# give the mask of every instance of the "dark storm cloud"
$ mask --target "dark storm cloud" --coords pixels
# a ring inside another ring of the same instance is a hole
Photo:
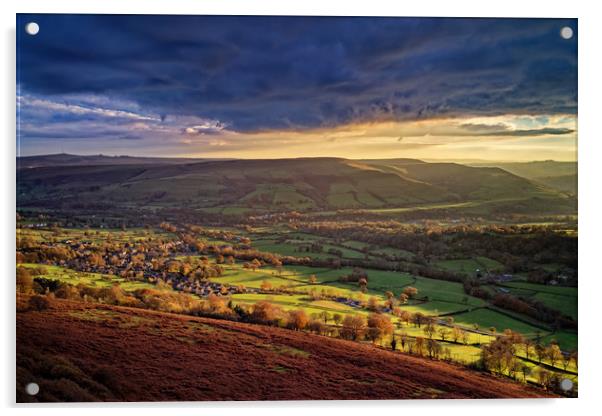
[[[456,135],[466,136],[470,135],[481,136],[511,136],[515,137],[528,136],[559,135],[574,133],[575,129],[549,127],[529,129],[510,129],[507,125],[501,124],[495,124],[491,125],[483,124],[474,124],[466,123],[460,125],[460,128],[466,130],[456,133]],[[445,135],[454,135],[449,133]]]
[[[467,114],[494,115],[510,113],[537,114],[576,113],[577,39],[565,40],[558,34],[562,26],[571,26],[577,34],[577,21],[569,19],[457,19],[172,16],[18,15],[18,82],[22,93],[45,100],[62,102],[65,95],[106,97],[103,109],[123,109],[118,102],[134,105],[142,116],[157,119],[158,126],[174,118],[197,117],[215,124],[208,127],[201,123],[180,126],[180,132],[218,134],[224,125],[235,132],[277,129],[298,129],[337,125],[354,121],[403,120]],[[41,30],[37,36],[26,35],[22,29],[28,21],[38,21]],[[63,116],[102,120],[106,113],[90,111]],[[20,113],[24,121],[34,123],[47,117],[33,110]]]

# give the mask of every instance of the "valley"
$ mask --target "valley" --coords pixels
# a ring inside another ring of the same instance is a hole
[[[64,319],[53,308],[83,308],[94,317],[83,321],[78,311],[76,326],[102,321],[111,327],[114,313],[123,316],[136,309],[204,318],[307,335],[313,344],[337,340],[366,349],[368,355],[385,353],[405,359],[425,360],[434,365],[462,366],[477,378],[488,372],[508,382],[565,395],[577,394],[577,230],[572,197],[496,168],[474,168],[453,164],[429,164],[415,160],[353,161],[341,159],[253,161],[162,162],[83,165],[81,157],[74,166],[45,166],[21,168],[17,230],[17,286],[24,322],[35,326],[38,319]],[[97,399],[114,400],[117,396],[99,386],[91,393],[83,383],[77,394],[101,394]],[[437,397],[449,397],[431,381],[411,380],[428,384]],[[568,378],[575,388],[569,392],[559,389],[560,380]],[[308,393],[283,393],[282,398],[321,397]],[[231,397],[236,400],[262,399],[262,393]],[[198,339],[180,347],[197,354]],[[192,394],[195,400],[230,396]],[[548,211],[535,213],[535,202],[548,205]],[[276,373],[289,374],[286,365],[275,364]],[[392,397],[385,388],[377,397]],[[90,368],[100,365],[95,357]],[[161,314],[161,323],[171,319]]]

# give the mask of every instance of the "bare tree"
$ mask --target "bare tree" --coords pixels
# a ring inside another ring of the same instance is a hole
[[[443,327],[442,327],[440,328],[439,328],[438,332],[441,339],[441,340],[445,341],[447,336],[449,335],[449,331],[447,328]]]
[[[428,320],[428,321],[425,326],[424,325],[423,331],[427,336],[430,339],[432,339],[436,331],[436,327],[432,320]]]
[[[354,341],[364,335],[366,327],[366,323],[365,318],[359,315],[347,315],[344,319],[342,323],[341,336],[344,338],[354,340]]]
[[[551,344],[545,353],[552,366],[555,366],[558,361],[562,359],[562,353],[558,345],[556,344]]]
[[[455,325],[452,329],[452,333],[451,336],[453,341],[456,342],[461,338],[462,334],[462,330],[456,326]]]

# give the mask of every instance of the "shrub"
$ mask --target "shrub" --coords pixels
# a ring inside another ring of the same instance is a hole
[[[50,303],[46,297],[38,295],[35,295],[30,298],[28,303],[31,310],[38,311],[42,311],[48,309],[50,305]]]

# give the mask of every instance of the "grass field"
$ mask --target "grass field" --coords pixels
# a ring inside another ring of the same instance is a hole
[[[169,240],[175,238],[174,234],[155,229],[135,228],[127,229],[123,230],[119,229],[95,229],[73,228],[58,228],[55,230],[21,228],[17,230],[17,239],[29,238],[37,242],[58,242],[66,240],[89,241],[98,244],[108,241],[123,242],[132,242],[144,240],[151,238]]]
[[[531,337],[542,330],[533,326],[497,312],[488,309],[482,308],[470,312],[454,315],[455,322],[469,327],[474,324],[478,324],[481,330],[489,331],[489,328],[494,327],[499,334],[505,329],[510,329]]]
[[[493,272],[502,270],[504,265],[492,259],[486,257],[478,256],[478,257],[467,259],[445,260],[438,261],[434,263],[435,267],[457,273],[461,273],[467,275],[474,275],[477,270]]]
[[[417,288],[419,292],[418,297],[425,295],[429,297],[429,300],[452,302],[469,306],[482,306],[485,302],[478,298],[466,295],[464,292],[462,284],[460,283],[438,280],[421,277],[416,277],[416,282],[412,285]]]
[[[541,302],[548,307],[555,309],[572,318],[577,319],[578,315],[577,288],[571,287],[544,285],[525,282],[507,282],[503,286],[510,288],[511,292],[520,295],[531,297]]]
[[[566,331],[557,331],[557,332],[544,336],[542,339],[543,342],[548,343],[552,341],[557,341],[562,350],[573,350],[577,349],[578,343],[578,337],[576,332]]]
[[[294,239],[294,235],[292,238],[281,241],[274,239],[264,237],[253,241],[253,246],[261,251],[279,254],[284,256],[303,257],[318,259],[338,258],[338,255],[328,252],[331,250],[335,250],[341,254],[342,258],[351,259],[360,259],[365,257],[365,254],[359,251],[347,248],[334,244],[329,243],[325,240],[311,239]],[[307,247],[314,241],[319,241],[322,246],[322,251],[318,252],[311,251],[307,251]]]
[[[106,275],[95,273],[81,272],[58,266],[33,264],[24,263],[26,264],[20,264],[16,267],[22,266],[28,268],[42,268],[46,270],[46,273],[35,277],[40,277],[57,280],[74,285],[82,284],[86,286],[101,288],[108,288],[117,283],[126,291],[133,291],[138,289],[149,288],[156,289],[156,286],[150,283],[139,281],[126,281],[125,279],[115,276]]]
[[[367,315],[368,311],[353,308],[344,304],[328,300],[319,300],[313,301],[305,295],[247,294],[236,294],[231,296],[233,303],[252,304],[262,301],[267,301],[275,305],[280,307],[284,310],[303,309],[309,315],[314,314],[318,314],[325,311],[331,314],[338,313],[342,315],[347,314],[358,314]]]

